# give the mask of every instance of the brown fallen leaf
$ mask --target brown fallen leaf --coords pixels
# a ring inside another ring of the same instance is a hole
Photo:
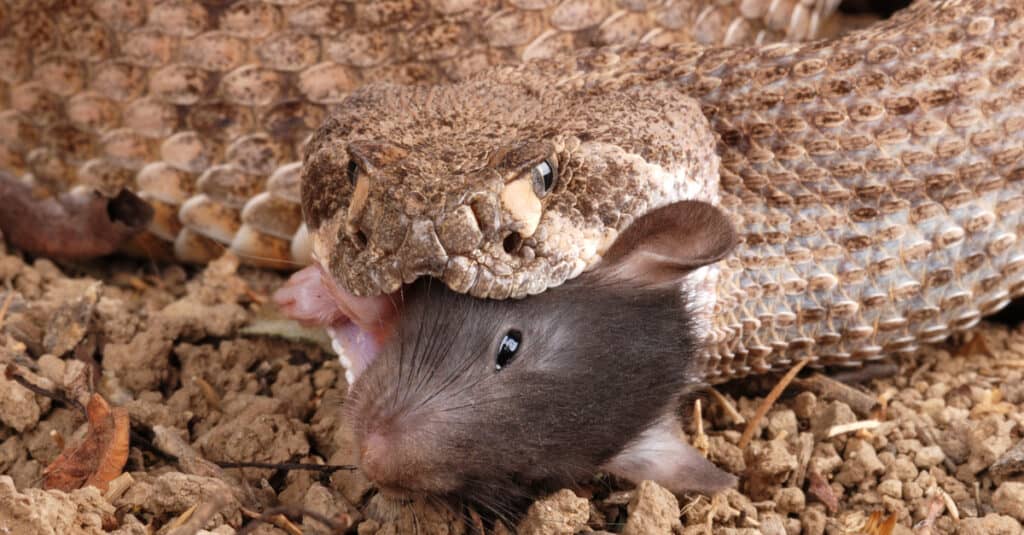
[[[954,354],[959,357],[964,357],[981,354],[990,358],[995,358],[995,355],[989,346],[985,337],[980,334],[975,334],[968,342],[960,346]]]
[[[875,511],[870,516],[868,521],[863,530],[864,535],[891,535],[896,525],[896,515],[889,515],[883,520],[881,511]]]
[[[126,409],[119,407],[111,408],[104,398],[98,394],[93,394],[86,408],[88,423],[88,432],[81,442],[65,449],[43,472],[43,488],[69,491],[91,485],[105,492],[110,481],[120,475],[127,460],[129,449],[129,417]]]
[[[832,488],[826,479],[816,471],[812,469],[808,475],[810,482],[809,492],[823,503],[829,511],[834,513],[839,507],[839,501]]]

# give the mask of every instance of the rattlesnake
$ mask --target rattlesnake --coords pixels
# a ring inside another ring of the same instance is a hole
[[[437,276],[453,288],[482,297],[520,297],[553,286],[595,264],[611,239],[639,213],[678,198],[706,199],[728,211],[744,238],[738,250],[718,266],[695,273],[708,343],[705,373],[713,381],[786,366],[796,358],[811,357],[822,363],[856,362],[902,351],[964,329],[1022,292],[1020,177],[1024,178],[1024,115],[1013,108],[1024,96],[1021,68],[1024,2],[991,0],[920,2],[889,20],[828,42],[717,47],[667,43],[694,36],[712,41],[769,40],[775,27],[805,38],[834,5],[795,6],[789,19],[755,1],[669,18],[675,2],[519,1],[508,7],[453,1],[408,10],[411,3],[242,2],[213,8],[200,3],[106,0],[76,11],[7,6],[9,34],[0,47],[5,78],[0,164],[55,189],[83,183],[111,193],[128,185],[157,208],[150,234],[185,261],[206,261],[227,244],[246,257],[274,265],[315,256],[333,276],[358,295],[390,292],[421,274]],[[558,166],[558,182],[543,199],[517,176],[542,161]],[[373,86],[346,100],[354,86],[376,80],[412,81],[454,79],[438,87]],[[560,49],[621,40],[646,42],[575,53]],[[537,55],[555,58],[484,71],[485,66]],[[307,151],[308,162],[278,165]],[[750,21],[765,18],[765,32]]]
[[[608,0],[398,1],[355,3],[332,0],[165,0],[9,1],[0,5],[0,168],[54,193],[83,185],[111,195],[124,186],[137,192],[155,208],[156,216],[148,231],[125,249],[143,255],[204,264],[228,246],[251,263],[280,267],[308,263],[308,240],[300,218],[299,177],[301,154],[314,129],[356,87],[379,80],[408,83],[458,80],[494,64],[556,55],[583,46],[627,42],[752,42],[811,37],[835,9],[835,0],[723,3],[700,1],[613,2]]]

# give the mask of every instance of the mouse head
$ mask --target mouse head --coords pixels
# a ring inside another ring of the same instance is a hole
[[[349,403],[363,471],[382,488],[415,493],[460,495],[482,500],[513,495],[533,484],[566,485],[604,469],[633,480],[653,479],[674,491],[713,491],[733,483],[733,477],[719,470],[681,440],[675,413],[680,396],[699,380],[692,365],[701,337],[689,319],[688,296],[682,289],[687,273],[723,258],[733,247],[737,237],[724,214],[706,202],[682,201],[651,211],[622,233],[597,268],[561,286],[521,300],[485,300],[457,294],[438,281],[421,280],[407,288],[396,334],[352,387]]]
[[[712,132],[698,105],[675,83],[637,80],[625,66],[608,66],[589,56],[493,69],[461,82],[439,86],[374,84],[351,94],[319,129],[307,146],[302,175],[303,213],[312,238],[313,256],[340,285],[361,296],[389,293],[421,276],[435,277],[459,293],[499,299],[529,295],[557,285],[595,263],[611,237],[649,207],[684,198],[712,199],[718,173]]]

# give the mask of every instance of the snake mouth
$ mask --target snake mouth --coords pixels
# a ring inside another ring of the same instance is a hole
[[[372,297],[357,296],[341,287],[317,262],[291,275],[289,279],[273,296],[274,301],[285,315],[304,324],[324,327],[332,341],[332,346],[345,370],[346,379],[351,386],[373,361],[393,331],[401,304],[401,290],[390,294]]]

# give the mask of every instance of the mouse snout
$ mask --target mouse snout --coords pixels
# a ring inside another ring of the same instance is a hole
[[[414,426],[402,425],[392,421],[385,423],[377,422],[366,427],[357,443],[359,454],[359,466],[364,475],[381,490],[400,495],[421,493],[444,492],[450,490],[454,484],[437,463],[436,449],[424,435]]]
[[[398,460],[396,456],[396,449],[380,431],[371,431],[366,436],[360,449],[361,469],[368,478],[379,485],[388,487],[393,486],[400,486],[401,480]]]

